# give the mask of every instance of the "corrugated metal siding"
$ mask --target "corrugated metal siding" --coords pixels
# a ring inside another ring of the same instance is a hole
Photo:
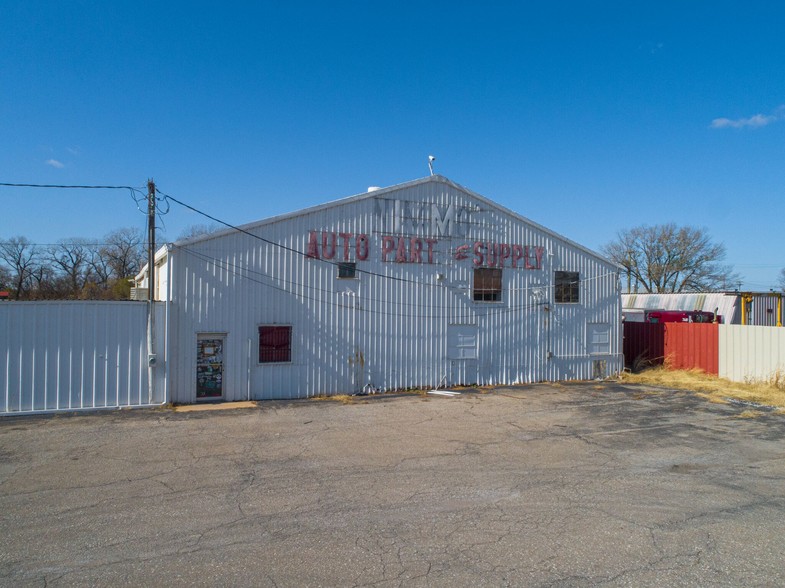
[[[776,326],[777,322],[777,299],[775,296],[763,295],[753,295],[753,300],[751,314],[751,320],[750,324],[760,326]]]
[[[769,380],[779,373],[780,379],[785,372],[785,329],[778,327],[729,325],[721,325],[719,332],[719,376],[738,382]]]
[[[700,369],[707,373],[718,374],[718,324],[710,323],[665,323],[664,352],[670,369]]]
[[[177,247],[172,251],[172,349],[171,381],[173,401],[193,402],[196,340],[197,333],[226,333],[224,382],[226,399],[243,398],[250,386],[252,398],[289,398],[357,391],[368,385],[380,390],[462,383],[490,384],[590,378],[596,373],[596,361],[605,361],[608,375],[619,370],[621,361],[617,267],[540,228],[515,217],[446,181],[431,181],[270,222],[252,229],[254,233],[283,247],[273,246],[238,232]],[[455,247],[476,241],[519,244],[545,248],[541,270],[503,269],[503,302],[475,303],[472,298],[473,261],[454,259]],[[380,251],[384,237],[431,238],[433,225],[425,219],[431,203],[445,210],[450,206],[471,211],[465,234],[440,237],[435,247],[435,264],[381,262]],[[308,249],[309,230],[369,235],[370,252],[367,261],[358,261],[359,280],[338,280],[335,265],[299,255]],[[292,362],[288,364],[257,364],[257,326],[264,324],[293,325]],[[477,360],[456,360],[448,357],[448,330],[450,325],[475,325],[477,330]],[[579,271],[582,279],[579,304],[553,304],[553,271]],[[611,335],[607,354],[592,355],[587,352],[587,323],[607,324]],[[403,226],[392,221],[396,205],[402,208]],[[249,340],[253,351],[248,361]]]
[[[149,403],[146,335],[147,304],[137,302],[91,302],[17,302],[0,304],[0,379],[2,383],[0,413],[11,413],[143,405]],[[166,361],[163,346],[165,325],[164,304],[157,304],[157,328],[160,345],[157,375],[157,398],[152,399],[153,404],[163,402],[164,395],[163,367]]]

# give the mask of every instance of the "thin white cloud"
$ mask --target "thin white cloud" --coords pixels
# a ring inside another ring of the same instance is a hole
[[[785,104],[775,110],[773,114],[767,115],[761,114],[757,114],[748,118],[731,119],[727,118],[716,118],[711,121],[710,128],[720,129],[723,128],[760,128],[781,120],[785,119]]]
[[[65,149],[72,155],[77,156],[81,154],[81,152],[78,146],[73,146],[75,147],[69,147]]]
[[[62,169],[66,166],[61,162],[55,159],[49,159],[45,161],[45,164],[53,167],[58,169]]]

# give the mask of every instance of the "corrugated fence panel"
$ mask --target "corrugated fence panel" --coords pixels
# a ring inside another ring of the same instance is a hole
[[[0,304],[0,414],[46,411],[65,411],[96,408],[158,404],[164,402],[165,328],[164,304],[157,304],[158,360],[155,398],[149,398],[147,356],[147,304],[138,302],[59,301],[55,302],[9,302]]]
[[[718,323],[665,323],[664,352],[670,369],[699,369],[711,374],[718,374]]]
[[[765,381],[785,373],[785,328],[761,326],[721,325],[719,332],[719,376],[738,382],[753,381]]]
[[[623,346],[625,368],[635,368],[637,363],[656,365],[661,365],[665,356],[664,337],[664,325],[660,323],[625,322],[623,326],[624,341]]]

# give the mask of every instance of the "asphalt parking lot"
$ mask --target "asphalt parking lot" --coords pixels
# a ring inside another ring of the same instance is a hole
[[[710,403],[688,393],[613,384],[584,383],[503,388],[451,398],[411,396],[366,398],[347,404],[331,401],[271,402],[243,410],[185,413],[162,409],[73,416],[7,418],[0,421],[0,584],[7,586],[157,586],[166,585],[325,586],[781,586],[785,578],[785,416],[770,414],[744,419],[743,407]]]

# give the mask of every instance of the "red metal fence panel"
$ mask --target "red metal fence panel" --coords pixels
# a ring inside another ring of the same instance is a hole
[[[719,325],[715,323],[665,323],[664,352],[670,369],[690,369],[697,368],[711,374],[719,374]]]
[[[664,345],[664,323],[623,322],[623,350],[625,367],[632,369],[642,368],[646,365],[661,365],[665,356]]]

